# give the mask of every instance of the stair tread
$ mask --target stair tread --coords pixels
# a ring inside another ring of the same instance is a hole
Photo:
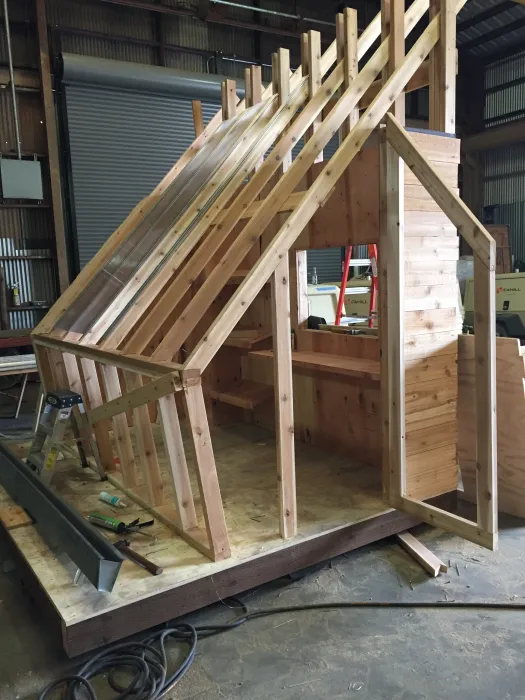
[[[273,387],[257,382],[250,380],[240,380],[226,389],[222,390],[214,389],[209,392],[212,399],[250,410],[269,399],[273,396]]]

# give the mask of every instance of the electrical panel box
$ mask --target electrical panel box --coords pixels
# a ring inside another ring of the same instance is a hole
[[[0,158],[0,168],[2,191],[3,198],[43,200],[43,188],[41,166],[40,162],[33,160],[25,160]]]

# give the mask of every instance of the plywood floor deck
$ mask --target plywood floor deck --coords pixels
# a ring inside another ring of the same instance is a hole
[[[124,563],[112,594],[97,592],[88,581],[72,586],[76,566],[67,556],[53,553],[39,535],[35,526],[27,525],[10,531],[10,536],[58,613],[63,629],[148,598],[158,596],[189,583],[215,575],[225,570],[301,544],[354,523],[365,522],[391,510],[382,502],[379,470],[322,451],[299,442],[297,449],[298,536],[286,541],[279,537],[274,436],[257,426],[242,424],[214,430],[212,435],[233,557],[220,562],[211,562],[158,521],[151,530],[158,536],[155,543],[139,535],[133,536],[132,547],[164,568],[164,573],[155,578],[128,560]],[[98,500],[98,495],[104,488],[115,494],[118,490],[100,482],[91,471],[73,467],[64,462],[56,477],[56,486],[62,497],[84,514],[95,511],[114,516],[115,511]],[[128,502],[128,508],[119,512],[122,518],[129,521],[135,517],[150,518],[138,505]],[[325,559],[320,551],[317,561]]]

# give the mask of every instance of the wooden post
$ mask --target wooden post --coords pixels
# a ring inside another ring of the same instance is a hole
[[[83,390],[82,394],[86,402],[86,408],[90,410],[102,405],[104,403],[97,373],[95,362],[86,358],[78,358],[80,375]],[[97,443],[102,465],[107,472],[111,472],[115,471],[115,466],[112,443],[109,431],[110,422],[105,420],[97,423],[93,426],[93,430]]]
[[[198,526],[188,469],[174,394],[171,394],[159,399],[160,422],[169,463],[177,509],[177,523],[185,532]]]
[[[430,55],[429,116],[429,129],[455,134],[456,130],[456,23],[455,0],[430,0],[430,16],[434,17],[439,11],[440,38]]]
[[[193,439],[196,457],[196,467],[207,533],[214,560],[220,560],[229,557],[231,553],[214,456],[202,388],[199,380],[199,384],[185,385],[184,390],[188,417]]]
[[[69,271],[67,246],[64,219],[61,191],[60,164],[57,136],[57,127],[55,117],[55,109],[52,88],[46,15],[45,0],[36,0],[37,27],[39,44],[39,64],[42,95],[44,110],[44,121],[48,153],[48,160],[50,175],[52,210],[57,258],[57,263],[60,293],[64,292],[69,284]]]
[[[250,68],[251,90],[251,94],[252,104],[256,104],[260,103],[263,99],[262,79],[262,75],[261,66],[253,65]]]
[[[490,253],[491,262],[488,267],[478,254],[474,255],[475,351],[476,407],[476,441],[477,523],[480,528],[492,534],[497,533],[498,528],[497,467],[496,381],[495,310],[495,242]]]
[[[136,467],[132,443],[126,415],[127,414],[123,413],[113,417],[113,428],[124,486],[131,488],[137,486],[136,475]],[[117,368],[109,365],[102,365],[102,373],[105,389],[106,396],[108,401],[118,398],[122,396]]]
[[[309,98],[311,99],[316,92],[320,89],[322,81],[321,62],[321,36],[319,31],[309,30],[308,35],[308,44],[307,48],[308,62],[308,76]],[[319,113],[308,132],[305,140],[311,137],[319,127],[322,120],[321,112]],[[323,153],[322,150],[314,162],[323,162]]]
[[[202,108],[202,104],[200,100],[192,100],[192,113],[194,126],[195,136],[197,138],[201,135],[204,130],[203,117]]]
[[[247,108],[251,107],[253,104],[251,86],[251,71],[249,66],[244,69],[245,91],[245,103]]]
[[[277,464],[279,497],[280,531],[282,537],[287,538],[295,535],[297,531],[294,430],[293,407],[293,391],[291,345],[289,257],[287,252],[279,263],[272,277],[272,322],[274,361],[274,383],[277,449]],[[289,81],[290,66],[289,61],[289,50],[279,49],[276,66],[279,105],[283,104],[288,97],[290,88]],[[283,160],[283,173],[291,166],[291,151]]]
[[[343,13],[339,13],[336,18],[336,34],[338,62],[344,61],[344,79],[342,88],[342,92],[349,88],[351,83],[358,76],[358,36],[357,11],[350,8],[345,8]],[[340,142],[345,138],[359,119],[359,108],[356,106],[350,113],[339,131]]]
[[[133,409],[133,420],[137,445],[142,471],[148,494],[149,503],[153,506],[158,506],[164,504],[164,495],[161,470],[160,470],[150,418],[148,403]],[[138,374],[126,372],[124,378],[128,391],[132,391],[143,386],[142,377]]]
[[[382,465],[384,498],[394,506],[403,496],[405,488],[405,379],[404,356],[404,163],[387,141],[383,132],[380,148],[380,259],[381,305],[379,326],[381,347],[381,376],[383,459]]]
[[[221,90],[222,115],[224,121],[231,119],[236,115],[236,106],[237,102],[236,89],[236,81],[228,79],[222,83]]]

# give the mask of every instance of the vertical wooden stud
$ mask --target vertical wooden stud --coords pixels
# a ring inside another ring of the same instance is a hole
[[[251,71],[249,66],[244,69],[245,91],[245,102],[246,108],[252,107],[253,103],[251,87]]]
[[[113,429],[124,485],[129,488],[137,486],[136,475],[136,467],[132,444],[126,414],[124,413],[113,417]],[[117,368],[109,365],[101,365],[106,396],[108,401],[121,397],[121,391],[119,378]]]
[[[97,374],[95,362],[85,358],[79,358],[79,368],[84,397],[87,405],[88,410],[96,408],[104,403]],[[108,472],[115,471],[115,466],[112,443],[108,428],[109,428],[109,421],[100,421],[92,427],[94,433],[103,467]]]
[[[133,420],[135,431],[135,435],[140,462],[150,504],[154,506],[158,506],[164,504],[164,495],[162,477],[158,460],[149,412],[147,404],[133,409]],[[127,390],[132,391],[143,386],[142,377],[136,373],[126,372],[124,377]]]
[[[201,135],[204,130],[202,104],[200,100],[192,100],[192,112],[194,127],[195,134],[195,138],[197,138]]]
[[[293,537],[297,531],[294,430],[291,342],[290,301],[288,256],[285,256],[276,268],[272,278],[272,318],[274,365],[274,384],[276,415],[277,459],[280,517],[280,533],[283,538]]]
[[[252,104],[259,104],[262,100],[262,95],[263,91],[262,86],[262,75],[261,66],[252,65],[250,68],[251,88],[251,92]]]
[[[39,63],[46,135],[50,176],[51,198],[60,292],[63,293],[69,285],[69,272],[68,255],[62,199],[62,194],[60,172],[60,157],[58,143],[54,101],[52,89],[47,22],[45,0],[36,0],[37,29],[39,44]]]
[[[404,360],[404,163],[382,134],[380,149],[380,188],[381,215],[380,228],[381,305],[380,326],[381,358],[382,429],[383,441],[383,484],[385,500],[394,505],[398,504],[404,495],[406,478],[405,445],[405,383]]]
[[[349,88],[353,80],[357,77],[358,71],[358,36],[357,11],[350,8],[345,8],[344,13],[339,13],[336,18],[336,29],[337,57],[338,63],[343,61],[344,69],[344,79],[342,89],[343,92]],[[339,137],[341,143],[359,119],[359,109],[357,105],[350,113],[348,119],[345,120],[339,132]]]
[[[495,309],[495,243],[491,247],[491,264],[489,268],[474,254],[475,350],[476,405],[476,422],[477,512],[477,521],[480,528],[490,533],[497,534],[498,527],[497,468],[496,382]]]
[[[405,0],[390,0],[390,25],[389,58],[388,67],[390,76],[403,61],[405,57],[404,19],[405,13]],[[390,110],[402,125],[405,123],[405,93],[403,90],[394,102]]]
[[[429,129],[455,134],[456,127],[456,15],[453,0],[430,0],[430,17],[433,18],[439,12],[440,35],[437,43],[430,53],[429,82]]]
[[[321,64],[321,37],[320,32],[311,29],[308,33],[308,77],[309,99],[320,89],[322,81]],[[312,127],[307,131],[306,140],[308,140],[315,132],[319,128],[322,118],[320,113],[313,122]],[[321,151],[314,162],[323,162],[323,153]]]
[[[278,103],[280,107],[286,102],[290,94],[290,53],[288,49],[280,48],[277,53],[277,64],[276,62],[277,74]],[[283,159],[282,171],[284,172],[291,166],[292,160],[291,150]]]
[[[287,252],[280,261],[272,277],[272,324],[274,359],[274,382],[277,448],[277,462],[279,501],[280,531],[282,538],[293,537],[297,531],[297,522],[295,466],[292,363],[291,350],[290,289],[289,257]],[[283,104],[289,96],[290,88],[290,71],[289,50],[279,48],[276,65],[279,105]],[[283,173],[289,168],[292,161],[290,152],[283,161]]]
[[[236,116],[236,106],[237,102],[236,89],[236,81],[227,79],[229,80],[224,80],[221,86],[221,92],[222,114],[223,121],[226,121]]]
[[[160,422],[170,469],[177,509],[177,523],[185,532],[198,526],[191,486],[175,399],[174,395],[172,394],[159,399]]]
[[[201,383],[194,385],[186,385],[184,389],[188,419],[191,427],[192,436],[195,449],[197,472],[206,527],[210,546],[215,560],[219,560],[229,557],[231,553],[216,467]]]

